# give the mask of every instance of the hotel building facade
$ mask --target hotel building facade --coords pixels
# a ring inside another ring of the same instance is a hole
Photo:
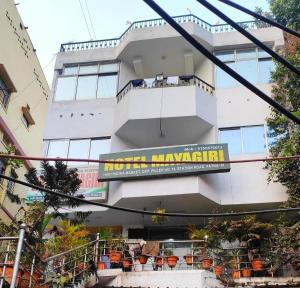
[[[185,151],[193,151],[194,144],[217,146],[224,143],[228,145],[230,160],[261,158],[267,157],[269,148],[274,140],[269,137],[266,119],[270,112],[270,106],[229,76],[194,48],[161,19],[134,22],[119,38],[104,40],[62,44],[56,60],[54,78],[44,137],[44,156],[98,159],[100,154],[115,153],[139,153],[140,149],[150,154],[154,147],[167,150],[174,146],[184,147]],[[82,178],[87,197],[113,205],[152,211],[158,207],[164,207],[167,212],[190,213],[207,213],[218,210],[242,210],[272,208],[286,200],[285,190],[280,184],[267,181],[268,173],[262,162],[231,164],[230,171],[211,171],[207,173],[178,174],[146,179],[140,175],[97,184],[98,166],[92,163],[69,163],[70,166],[78,167]],[[269,55],[226,24],[212,25],[192,15],[173,17],[178,23],[221,60],[270,96],[272,86],[270,74],[275,65]],[[92,227],[107,226],[118,226],[130,238],[158,239],[183,239],[186,225],[192,222],[201,225],[206,223],[206,219],[172,218],[162,225],[154,225],[149,216],[120,212],[109,209],[87,205],[76,208],[81,211],[92,211],[87,224]],[[264,26],[257,22],[248,21],[240,23],[261,41],[276,51],[284,44],[283,32],[276,28]]]

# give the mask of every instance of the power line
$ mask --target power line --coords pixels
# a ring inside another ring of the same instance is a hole
[[[235,22],[229,17],[227,16],[214,6],[210,4],[207,0],[196,0],[202,5],[209,10],[222,19],[237,30],[239,32],[265,51],[275,59],[279,62],[283,64],[285,66],[290,70],[299,76],[300,74],[300,70],[282,57],[270,48],[264,44],[255,37],[241,26]]]
[[[280,112],[288,118],[299,125],[300,125],[300,119],[280,104],[270,97],[231,68],[224,63],[214,55],[183,28],[153,0],[143,0],[149,6],[156,12],[172,27],[187,41],[201,53],[215,64],[232,77],[259,97],[272,106],[272,107]]]
[[[0,174],[0,178],[15,182],[15,183],[32,188],[33,189],[41,191],[49,194],[54,195],[72,200],[86,204],[102,207],[125,212],[138,214],[149,215],[164,216],[173,217],[190,218],[194,218],[225,217],[230,217],[252,215],[257,215],[274,213],[293,212],[300,211],[300,207],[290,208],[283,208],[263,210],[258,210],[239,212],[217,213],[159,213],[151,211],[135,209],[124,207],[117,206],[113,206],[108,204],[100,203],[76,197],[59,192],[55,191],[36,185],[32,184],[4,175]]]
[[[87,0],[85,0],[85,3],[87,12],[91,25],[91,26],[95,39],[97,39],[96,34],[94,28],[93,22],[91,16],[88,5]]]
[[[86,27],[88,31],[88,32],[91,40],[93,38],[90,32],[89,25],[88,25],[86,17],[84,11],[81,1],[82,0],[78,0],[80,5],[82,14],[85,21]]]
[[[236,3],[229,0],[217,0],[232,7],[237,9],[241,11],[265,22],[271,25],[281,29],[286,32],[291,34],[299,38],[300,38],[300,33],[287,27],[276,22],[250,10]]]
[[[4,158],[24,160],[43,161],[55,161],[78,162],[83,162],[115,164],[149,164],[147,165],[156,164],[165,164],[169,165],[174,164],[192,164],[190,165],[197,164],[239,164],[243,163],[264,162],[280,161],[291,160],[295,160],[300,159],[300,155],[265,158],[243,159],[235,160],[213,161],[127,161],[105,160],[93,159],[75,158],[71,158],[49,157],[44,157],[24,156],[20,155],[2,154],[0,152],[0,158]]]

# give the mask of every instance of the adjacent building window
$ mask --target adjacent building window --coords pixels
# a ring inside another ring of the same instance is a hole
[[[9,101],[10,93],[8,88],[5,84],[3,80],[0,77],[0,100],[3,106],[6,107],[7,107]]]
[[[110,153],[110,148],[111,138],[92,138],[90,139],[72,139],[50,140],[45,140],[43,150],[45,156],[50,157],[71,158],[94,159],[99,159],[100,154]],[[94,164],[96,163],[80,162],[69,162],[68,165],[71,166],[82,166],[90,164]]]
[[[264,153],[267,152],[268,142],[267,136],[267,132],[264,125],[260,125],[258,126],[237,127],[231,128],[224,128],[219,130],[219,143],[228,143],[229,154],[234,155],[243,153],[244,154]]]
[[[215,55],[227,65],[238,73],[243,77],[253,84],[265,84],[271,82],[271,73],[274,69],[274,64],[270,55],[263,50],[256,48],[250,48],[248,49],[244,49],[232,50],[216,52]],[[216,88],[227,88],[236,86],[240,84],[220,68],[216,66]]]
[[[58,77],[57,80],[55,94],[55,101],[80,100],[84,100],[102,98],[108,98],[115,97],[117,93],[117,89],[119,65],[118,63],[100,64],[65,66],[62,72],[62,76]]]

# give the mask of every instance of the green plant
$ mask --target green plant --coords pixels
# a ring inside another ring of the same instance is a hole
[[[167,222],[168,220],[169,222],[169,217],[164,215],[166,213],[166,209],[161,207],[157,207],[159,208],[156,208],[153,212],[161,214],[162,215],[152,215],[151,218],[153,224],[163,224]]]
[[[174,254],[173,255],[173,250],[169,248],[168,248],[164,250],[163,249],[164,255],[164,256],[168,257],[169,256],[173,256]]]

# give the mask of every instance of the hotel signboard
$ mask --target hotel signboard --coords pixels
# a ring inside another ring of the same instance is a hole
[[[126,180],[159,177],[166,177],[191,175],[226,172],[230,171],[230,163],[216,163],[215,162],[229,161],[228,144],[216,144],[206,145],[194,144],[192,145],[187,145],[163,147],[147,149],[130,150],[121,152],[100,155],[100,160],[115,161],[118,163],[100,163],[99,168],[99,181]],[[204,163],[183,163],[186,162],[202,162]],[[140,163],[130,163],[131,161],[142,162]],[[162,162],[160,163],[149,163],[151,162]],[[174,162],[184,162],[182,163],[171,163]]]

